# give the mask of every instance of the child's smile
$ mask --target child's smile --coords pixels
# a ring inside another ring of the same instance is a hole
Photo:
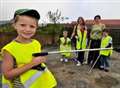
[[[15,29],[16,29],[18,33],[18,37],[20,37],[24,39],[29,39],[35,34],[37,27],[37,23],[35,19],[31,17],[25,16],[19,16],[18,20],[15,25]]]

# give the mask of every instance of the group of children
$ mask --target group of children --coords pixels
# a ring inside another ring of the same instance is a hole
[[[106,72],[109,71],[109,58],[112,53],[112,50],[101,50],[99,51],[100,59],[99,57],[100,61],[101,64],[100,65],[100,70],[105,70]],[[68,31],[66,30],[63,31],[63,35],[64,36],[60,37],[60,51],[68,51],[72,50],[72,44],[71,46],[72,42],[71,40],[68,36]],[[87,31],[85,30],[81,30],[85,32],[83,32],[83,37],[81,33],[82,32],[77,32],[80,33],[79,36],[76,36],[76,45],[75,49],[79,50],[82,49],[86,49],[87,47],[87,39],[86,34],[87,36]],[[104,29],[102,35],[101,45],[100,48],[108,48],[112,47],[112,38],[113,37],[109,36],[109,31],[108,29]],[[83,52],[76,52],[77,56],[76,60],[75,60],[77,64],[75,65],[79,66],[82,65],[84,61],[84,57],[85,51],[81,51]],[[72,56],[70,52],[68,53],[61,53],[62,57],[60,60],[60,61],[65,62],[69,62],[67,61],[74,58],[70,57]]]
[[[13,18],[13,23],[12,25],[17,32],[18,34],[16,38],[12,41],[6,45],[2,48],[2,58],[3,56],[2,65],[2,88],[55,88],[57,87],[57,83],[53,75],[49,70],[45,64],[46,60],[47,59],[43,56],[36,56],[38,57],[33,56],[33,53],[36,53],[41,52],[41,44],[36,40],[31,37],[35,34],[38,27],[38,22],[40,18],[40,15],[36,10],[32,9],[18,9],[20,10],[16,10],[16,11]],[[77,27],[81,29],[82,30],[77,30],[77,36],[75,36],[76,40],[76,45],[75,49],[86,49],[87,43],[87,31],[85,27],[84,28],[84,23]],[[71,43],[71,39],[69,38],[68,37],[68,31],[64,30],[66,31],[63,31],[63,37],[60,38],[60,51],[68,51],[72,49]],[[100,51],[101,59],[100,57],[101,63],[101,69],[105,69],[105,71],[108,71],[109,67],[109,65],[108,60],[111,53],[111,50],[103,50],[105,51]],[[107,48],[112,46],[112,38],[108,35],[108,31],[104,29],[103,34],[103,35],[101,43],[101,48]],[[78,54],[77,62],[77,66],[79,66],[84,63],[83,62],[84,58],[84,53],[86,52],[77,52]],[[67,53],[61,53],[62,57],[61,61],[68,62],[68,58],[72,57],[70,52]],[[38,69],[42,67],[40,66],[44,66],[44,69]]]

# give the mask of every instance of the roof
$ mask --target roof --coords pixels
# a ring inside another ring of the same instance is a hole
[[[119,25],[120,27],[120,19],[103,19],[100,21],[106,25],[116,26]],[[93,20],[86,20],[86,24],[92,24],[93,22]]]
[[[120,19],[103,19],[100,21],[106,25],[120,25]],[[92,24],[93,24],[93,20],[89,19],[91,20],[86,20],[86,24],[89,24],[87,25]],[[76,21],[72,21],[71,24],[76,24]]]
[[[120,19],[102,19],[101,22],[105,24],[107,27],[107,28],[114,29],[120,29]],[[87,21],[86,19],[86,24],[88,25],[88,29],[93,23],[93,20],[92,19],[88,19]],[[76,24],[76,21],[72,21],[71,24],[71,26]]]

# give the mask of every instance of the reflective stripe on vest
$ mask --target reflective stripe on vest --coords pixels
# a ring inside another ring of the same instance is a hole
[[[34,83],[37,78],[41,76],[44,71],[48,71],[47,70],[47,68],[43,71],[39,71],[36,73],[24,83],[24,87],[27,88],[31,88],[29,87],[33,84],[31,83]],[[8,84],[2,84],[2,88],[10,88]]]
[[[36,79],[42,75],[44,71],[48,71],[47,70],[47,68],[43,71],[39,71],[30,78],[24,83],[25,88],[30,88],[31,84],[34,82],[35,82]]]
[[[87,38],[87,31],[85,30],[83,34],[83,36],[80,30],[77,30],[78,39],[77,40],[77,41],[76,45],[77,43],[76,48],[79,49],[85,49],[86,48]]]

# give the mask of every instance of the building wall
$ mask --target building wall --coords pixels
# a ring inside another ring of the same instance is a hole
[[[52,35],[41,35],[37,34],[34,38],[41,42],[42,45],[45,46],[50,45],[57,45],[59,38],[60,35],[56,35],[54,38]],[[119,26],[115,27],[117,26],[114,27],[110,26],[107,26],[108,29],[110,29],[110,35],[112,36],[113,40],[113,46],[116,47],[120,47],[120,27]],[[1,33],[0,31],[0,49],[5,45],[16,37],[16,34],[6,33],[1,32],[3,33]],[[68,27],[67,31],[68,29],[69,31],[69,38],[72,32],[73,28],[73,27]],[[88,26],[88,27],[89,32],[91,27],[89,26]],[[54,44],[53,43],[53,38],[54,40]]]

